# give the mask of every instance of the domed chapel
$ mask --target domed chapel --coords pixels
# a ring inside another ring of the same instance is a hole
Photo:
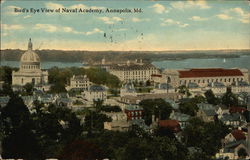
[[[25,52],[23,54],[21,57],[19,71],[13,71],[12,74],[12,85],[15,86],[23,86],[28,83],[32,83],[35,86],[39,86],[44,85],[48,83],[48,71],[45,71],[41,70],[41,64],[39,56],[33,51],[31,39],[29,39],[28,48],[29,49]]]

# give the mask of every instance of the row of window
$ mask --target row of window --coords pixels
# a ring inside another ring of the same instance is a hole
[[[126,71],[128,72],[124,72],[124,75],[136,75],[147,74],[147,73],[148,72],[148,74],[152,74],[156,73],[156,71]]]
[[[132,120],[136,119],[134,120],[138,119],[142,119],[142,117],[131,117]]]
[[[196,80],[198,79],[190,80],[180,80],[180,84],[185,84],[193,82],[196,83],[203,83],[218,82],[230,82],[243,81],[243,78],[221,78],[219,79],[207,79],[199,80],[201,79]]]
[[[75,85],[75,87],[85,87],[86,88],[90,85],[84,84],[86,85]]]
[[[22,65],[21,68],[24,69],[39,69],[39,66],[37,65]]]
[[[74,81],[77,83],[88,83],[90,82],[86,80],[84,81]]]
[[[131,115],[132,116],[136,115],[134,116],[142,115],[142,111],[137,111],[133,112],[128,112],[129,117]]]

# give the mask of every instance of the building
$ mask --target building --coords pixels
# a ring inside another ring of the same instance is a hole
[[[197,105],[199,109],[197,113],[197,117],[200,117],[203,121],[207,122],[211,122],[215,120],[215,117],[217,114],[215,110],[215,107],[213,105],[204,103],[201,103],[197,104]]]
[[[104,129],[115,131],[128,131],[129,127],[130,127],[130,123],[127,121],[127,117],[125,113],[121,112],[113,112],[109,113],[103,113],[105,114],[113,120],[110,122],[104,122]]]
[[[243,131],[241,130],[236,129],[234,130],[230,133],[224,138],[224,144],[226,144],[242,140],[246,140],[246,137]]]
[[[240,126],[240,124],[245,123],[245,119],[241,114],[237,113],[234,113],[230,114],[224,114],[221,118],[220,120],[226,125],[231,126],[234,128],[236,128]]]
[[[151,80],[151,75],[156,74],[158,74],[159,70],[153,65],[149,63],[142,63],[142,61],[138,62],[137,61],[132,63],[133,62],[127,61],[127,63],[123,64],[115,64],[111,66],[110,67],[108,70],[110,73],[116,76],[122,81],[130,81],[145,82],[149,80]]]
[[[171,113],[169,118],[173,120],[177,120],[179,122],[181,129],[183,129],[190,123],[188,122],[191,116],[189,115],[178,112],[172,111],[172,113]]]
[[[39,56],[34,52],[32,48],[32,43],[30,38],[28,45],[28,49],[21,57],[19,71],[13,71],[12,74],[12,85],[15,86],[23,86],[28,83],[32,83],[34,86],[45,85],[48,83],[48,72],[46,71],[41,70],[41,64]]]
[[[188,86],[189,83],[196,83],[198,86],[202,87],[206,87],[210,84],[214,82],[218,82],[221,83],[226,86],[243,82],[249,83],[248,77],[248,73],[247,69],[233,69],[213,68],[202,68],[198,69],[194,69],[174,70],[165,69],[162,74],[162,79],[157,81],[164,81],[168,80],[171,84],[172,85],[176,87],[183,85]]]
[[[87,90],[83,92],[83,96],[86,100],[91,102],[99,100],[106,100],[107,98],[107,89],[106,91],[105,87],[97,85],[93,85],[89,87],[88,90]]]
[[[231,160],[240,159],[250,159],[250,151],[248,143],[249,143],[249,133],[248,133],[244,132],[241,130],[236,129],[232,131],[232,132],[225,136],[225,137],[222,141],[222,147],[218,153],[216,154],[216,158],[221,158],[225,159],[227,156],[227,159]],[[246,157],[240,157],[243,155],[239,155],[239,151],[241,150],[244,150],[246,154]],[[250,127],[248,127],[248,132],[249,132],[249,129]]]
[[[126,112],[127,118],[128,121],[133,120],[142,119],[143,115],[143,108],[139,106],[135,105],[127,105],[125,108],[125,112],[124,110],[125,114]]]
[[[175,88],[173,88],[170,84],[166,83],[158,83],[160,84],[156,84],[155,88],[150,92],[155,93],[175,93],[176,92]]]
[[[136,104],[138,105],[142,100],[151,99],[168,99],[176,101],[177,100],[180,98],[180,94],[178,93],[143,93],[145,94],[141,94],[136,96],[128,96],[130,95],[126,96],[120,97],[120,101],[121,103],[130,104]]]
[[[123,84],[120,90],[120,95],[121,97],[126,96],[137,96],[137,93],[135,88],[133,82],[128,82],[124,84]]]
[[[210,83],[209,83],[205,90],[212,90],[212,92],[216,95],[222,95],[222,94],[226,93],[227,89],[227,88],[223,83],[219,82],[212,82]]]
[[[181,131],[181,128],[179,122],[176,120],[159,120],[158,125],[160,126],[158,127],[166,128],[173,132],[173,133],[177,133]]]
[[[90,87],[91,83],[89,80],[90,79],[86,76],[88,75],[76,75],[78,76],[72,75],[74,76],[70,78],[70,85],[66,87],[67,90],[71,90],[70,89],[82,91],[86,90]]]

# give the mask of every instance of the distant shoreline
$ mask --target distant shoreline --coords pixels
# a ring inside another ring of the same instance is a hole
[[[41,59],[41,61],[60,62],[88,62],[86,63],[100,62],[104,58],[110,62],[117,62],[130,60],[141,59],[148,62],[158,61],[171,60],[181,60],[194,58],[197,59],[225,58],[238,58],[241,56],[250,56],[250,50],[207,50],[199,51],[201,50],[189,51],[132,51],[126,51],[122,52],[112,51],[75,51],[53,50],[35,50]],[[0,55],[1,61],[20,61],[21,56],[26,50],[18,50],[6,49],[1,51]]]

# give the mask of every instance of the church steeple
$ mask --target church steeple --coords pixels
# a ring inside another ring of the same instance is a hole
[[[32,46],[31,37],[29,40],[28,46],[28,50],[32,50]]]

